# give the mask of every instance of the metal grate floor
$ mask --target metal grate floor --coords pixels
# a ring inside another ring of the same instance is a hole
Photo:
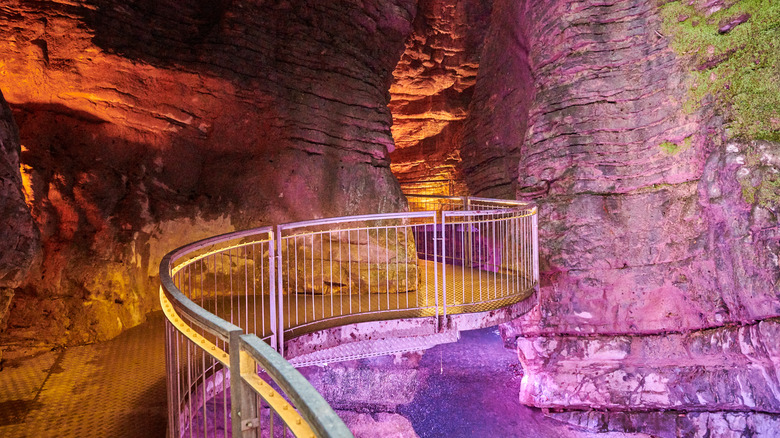
[[[347,295],[304,292],[284,295],[285,309],[283,316],[287,333],[292,337],[342,325],[370,321],[434,316],[438,306],[440,315],[444,312],[444,303],[436,301],[437,288],[446,285],[447,293],[446,314],[452,314],[484,312],[504,307],[530,297],[533,293],[533,281],[521,275],[510,275],[459,266],[444,265],[443,276],[435,277],[435,262],[421,260],[417,262],[420,269],[419,287],[416,291],[383,293],[366,293]],[[270,299],[268,295],[252,295],[250,290],[249,296],[238,293],[234,297],[196,298],[195,302],[212,313],[262,338],[270,335]]]
[[[61,351],[50,351],[9,361],[0,373],[0,437],[161,437],[165,436],[167,411],[165,385],[164,330],[162,312],[155,312],[145,324],[128,330],[113,340],[97,344],[69,348]]]
[[[391,338],[345,343],[335,347],[301,355],[288,359],[291,364],[296,367],[301,367],[313,365],[320,365],[335,362],[401,353],[412,351],[427,350],[439,344],[457,342],[460,334],[456,331],[398,338]]]

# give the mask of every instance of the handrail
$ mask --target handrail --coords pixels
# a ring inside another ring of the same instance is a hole
[[[428,217],[432,214],[429,212],[403,212],[399,213],[391,213],[379,214],[361,215],[327,218],[296,222],[277,225],[278,230],[284,230],[312,226],[363,221],[373,221],[389,219],[420,218]]]
[[[340,437],[351,436],[351,433],[318,391],[314,389],[308,380],[276,351],[256,336],[250,334],[241,337],[242,347],[272,378],[291,399],[293,406],[298,406],[301,415],[317,437]]]
[[[185,246],[184,246],[164,256],[161,262],[159,272],[162,290],[174,308],[186,314],[192,322],[205,329],[217,335],[225,341],[229,341],[231,333],[242,331],[239,327],[207,311],[196,304],[192,300],[188,298],[175,286],[170,274],[170,265],[172,257],[181,251]]]
[[[404,317],[434,316],[438,328],[441,318],[453,313],[486,311],[516,302],[529,287],[538,288],[538,262],[537,205],[531,202],[473,197],[409,194],[406,198],[435,201],[436,210],[323,218],[238,231],[211,237],[177,248],[162,258],[159,271],[161,286],[160,299],[168,321],[167,338],[169,407],[171,420],[170,438],[182,438],[184,434],[214,426],[215,434],[231,432],[233,437],[275,436],[274,418],[278,417],[295,436],[348,437],[352,434],[313,386],[276,350],[283,351],[286,333],[294,335],[353,322]],[[464,289],[460,298],[448,293],[448,281],[455,282],[459,274],[435,266],[446,264],[478,267],[479,300],[467,299]],[[357,302],[356,314],[348,297],[349,313],[334,313],[334,296],[344,306],[343,296],[335,290],[343,282],[341,270],[348,269],[351,280],[365,285],[365,291],[347,297],[366,295],[367,309]],[[250,331],[248,319],[260,306],[270,313],[270,325],[259,325],[271,345]],[[313,316],[298,313],[299,287],[305,288],[302,306],[312,306]],[[319,317],[314,303],[330,300],[329,316],[323,308]],[[220,309],[232,319],[236,302],[238,325],[218,316]],[[280,394],[258,374],[258,367],[281,389]],[[408,306],[410,291],[425,302]],[[424,262],[409,268],[410,253]],[[339,224],[356,224],[344,229],[319,227]],[[482,296],[482,283],[495,293]],[[288,319],[294,302],[296,322]],[[402,307],[398,296],[406,295],[407,307]],[[251,282],[252,298],[263,303],[248,303]],[[257,430],[264,421],[270,432]],[[213,283],[213,289],[204,287],[204,283]],[[332,252],[335,238],[338,253]],[[354,280],[353,266],[360,277]],[[391,305],[391,293],[397,302]]]
[[[279,396],[268,405],[279,408],[279,415],[297,437],[316,438],[348,438],[353,436],[346,426],[313,386],[275,350],[253,334],[244,334],[241,328],[203,309],[182,293],[175,285],[171,273],[176,271],[171,262],[180,256],[229,239],[240,238],[267,231],[267,226],[250,230],[229,233],[201,240],[181,247],[165,255],[160,264],[159,274],[161,282],[160,293],[161,306],[167,319],[172,326],[206,351],[230,372],[232,382],[240,381],[255,390],[256,394],[265,400],[273,399],[277,393],[258,377],[256,365],[247,366],[245,356],[249,357],[261,366],[291,400],[300,413],[288,408],[289,404]],[[253,430],[255,418],[231,407],[231,422],[234,438],[246,436],[245,429]],[[176,314],[175,309],[186,315],[190,322],[219,337],[231,347],[226,351],[194,331]],[[231,402],[244,408],[248,405],[236,391],[231,391]],[[170,375],[168,385],[171,392]],[[249,421],[242,425],[241,420]],[[168,428],[172,435],[174,429]]]

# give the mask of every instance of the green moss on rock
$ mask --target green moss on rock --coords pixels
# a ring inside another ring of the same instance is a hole
[[[685,109],[692,112],[697,110],[708,95],[714,97],[716,103],[727,117],[731,136],[780,141],[780,38],[780,0],[743,0],[708,16],[687,2],[676,1],[665,4],[661,9],[665,34],[671,36],[674,50],[691,61],[692,82],[688,101],[685,105]],[[729,29],[727,24],[739,22],[741,18],[748,20]]]
[[[679,147],[678,145],[672,142],[668,141],[665,141],[658,146],[666,153],[670,155],[674,155],[678,151]]]
[[[667,140],[663,142],[658,146],[662,149],[662,151],[669,155],[675,155],[684,150],[689,149],[692,145],[692,136],[690,136],[685,138],[681,144],[678,144]]]

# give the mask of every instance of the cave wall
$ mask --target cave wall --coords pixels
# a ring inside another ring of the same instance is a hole
[[[393,117],[392,131],[396,148],[390,155],[392,172],[403,182],[444,179],[453,181],[454,192],[466,194],[465,180],[460,163],[464,128],[478,73],[484,40],[491,23],[492,0],[461,0],[457,1],[421,0],[418,4],[412,32],[406,43],[405,50],[393,73],[390,107]]]
[[[340,215],[397,211],[406,204],[390,171],[387,154],[393,147],[388,89],[417,8],[413,0],[381,1],[237,1],[81,0],[70,2],[13,0],[0,5],[0,31],[9,36],[0,42],[0,86],[14,110],[23,146],[21,165],[31,212],[41,236],[42,254],[11,305],[9,334],[23,340],[75,343],[106,339],[141,321],[155,305],[157,264],[166,251],[201,237],[262,224]]]
[[[507,28],[491,29],[485,42],[462,157],[470,189],[495,196],[506,194],[539,202],[542,282],[537,309],[502,330],[516,348],[526,373],[520,397],[528,405],[567,411],[559,417],[596,430],[643,431],[641,424],[657,422],[646,431],[664,436],[702,436],[711,428],[722,436],[771,430],[780,411],[780,361],[776,334],[780,305],[780,269],[778,261],[777,143],[735,138],[728,106],[706,95],[691,106],[691,89],[701,80],[716,80],[716,76],[694,74],[723,61],[720,53],[705,45],[698,50],[717,60],[702,64],[675,50],[662,17],[662,2],[639,0],[557,2],[531,0],[519,2],[494,2],[493,24],[500,10]],[[742,14],[737,4],[713,1],[700,2],[705,14],[723,11],[713,18],[713,33]],[[752,414],[770,418],[754,424]]]
[[[0,164],[0,216],[2,220],[0,224],[0,268],[0,335],[6,330],[8,313],[16,289],[21,286],[28,273],[31,266],[40,256],[40,237],[24,197],[19,162],[19,156],[21,152],[18,129],[13,119],[11,110],[0,91]]]
[[[529,25],[524,9],[525,2],[495,0],[490,27],[485,39],[478,76],[474,88],[474,93],[464,125],[464,135],[460,146],[462,161],[459,165],[470,194],[489,197],[514,199],[517,186],[519,158],[528,122],[529,107],[534,94],[534,86],[529,63],[529,48],[525,30]]]

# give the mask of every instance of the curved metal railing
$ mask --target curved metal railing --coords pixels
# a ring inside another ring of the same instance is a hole
[[[166,255],[160,266],[161,288],[160,299],[167,318],[166,329],[170,437],[209,436],[284,436],[289,431],[296,436],[351,436],[346,427],[312,386],[283,358],[285,342],[298,336],[341,325],[387,319],[433,317],[438,327],[448,315],[494,310],[528,298],[538,284],[537,208],[531,203],[469,197],[407,195],[411,212],[319,219],[225,234],[184,246]]]

